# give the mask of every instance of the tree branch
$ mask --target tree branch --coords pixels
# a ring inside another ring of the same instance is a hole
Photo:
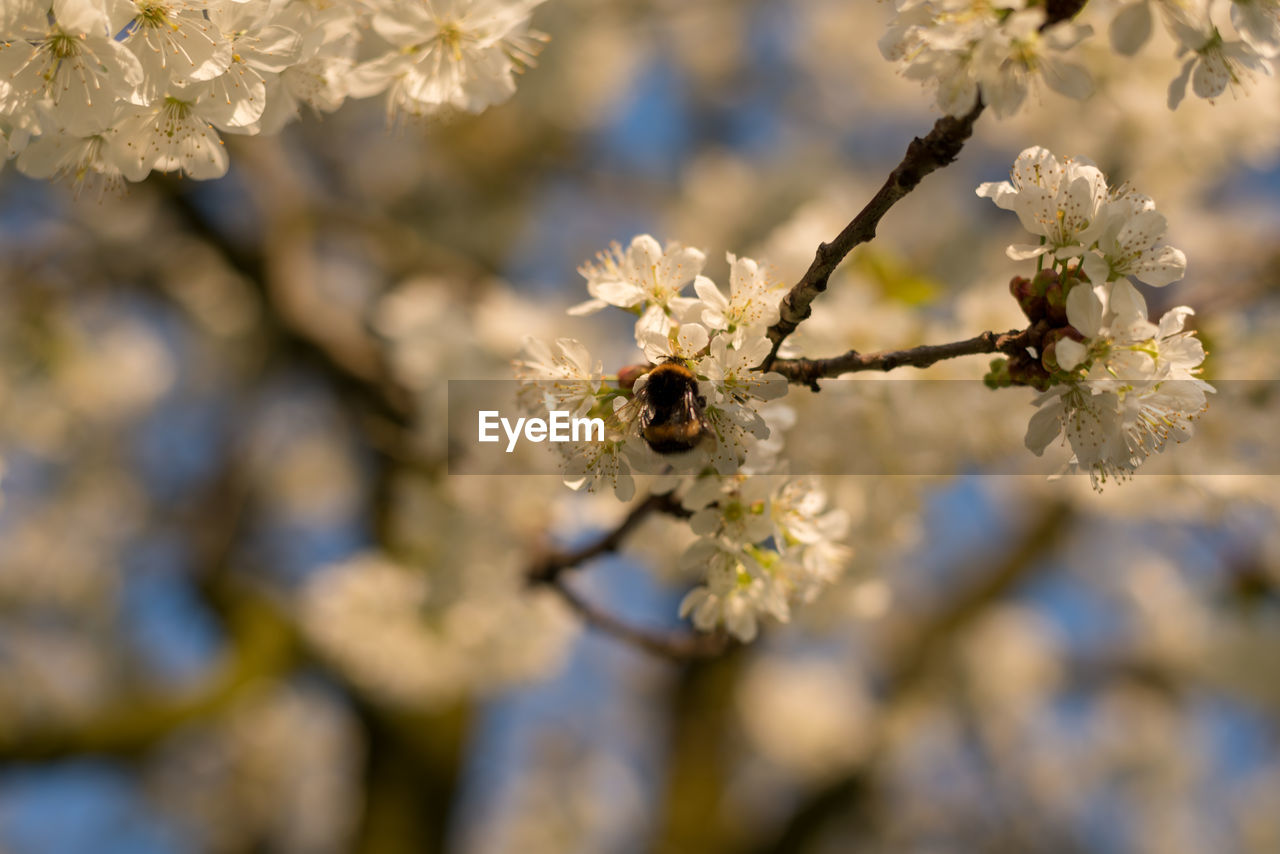
[[[587,625],[652,654],[675,661],[687,661],[715,657],[722,653],[728,646],[728,638],[721,632],[698,634],[689,631],[675,632],[666,632],[642,628],[630,624],[588,602],[561,579],[555,578],[546,582],[583,620]]]
[[[645,519],[657,511],[682,518],[692,515],[668,494],[652,494],[643,501],[637,503],[617,525],[597,540],[580,548],[567,551],[550,551],[537,560],[526,573],[530,584],[550,584],[565,570],[578,567],[592,559],[618,550],[628,535]]]
[[[784,375],[790,383],[806,385],[815,390],[819,390],[817,380],[856,372],[877,370],[886,372],[904,366],[923,368],[942,360],[968,355],[1000,352],[1011,355],[1023,351],[1031,342],[1033,330],[1029,329],[997,333],[988,331],[969,339],[937,345],[925,345],[897,351],[883,351],[863,354],[853,350],[839,356],[820,359],[784,359],[775,361],[771,369]]]
[[[878,224],[891,207],[908,194],[930,173],[953,162],[962,150],[985,106],[980,95],[973,108],[962,117],[944,116],[936,121],[933,128],[924,138],[916,137],[910,143],[904,156],[875,195],[832,242],[819,245],[810,267],[782,300],[779,320],[767,332],[773,346],[769,355],[759,368],[767,371],[774,363],[782,343],[810,315],[812,301],[827,288],[831,273],[855,247],[874,238]],[[1072,18],[1082,10],[1088,0],[1046,0],[1046,19],[1039,29],[1043,32],[1054,25]]]
[[[820,244],[809,268],[783,299],[780,306],[780,319],[766,333],[774,346],[761,366],[764,371],[772,366],[782,342],[810,315],[812,301],[827,288],[831,273],[855,247],[874,238],[879,222],[893,205],[913,190],[925,176],[955,160],[972,132],[974,124],[985,108],[980,98],[971,111],[962,117],[945,116],[939,119],[926,137],[913,139],[901,161],[875,195],[832,242]]]
[[[297,663],[298,647],[292,631],[274,606],[259,597],[238,589],[221,591],[227,600],[234,600],[234,611],[228,615],[229,647],[227,658],[206,683],[191,691],[182,693],[158,692],[120,698],[90,720],[29,727],[0,729],[0,760],[37,762],[87,754],[137,756],[182,726],[216,717],[244,699],[245,695],[285,673]]]
[[[561,576],[565,570],[576,568],[597,557],[617,551],[630,533],[645,519],[657,512],[685,518],[691,514],[669,494],[652,494],[632,507],[617,525],[596,540],[580,548],[567,551],[551,551],[535,562],[527,572],[528,582],[532,585],[548,587],[555,591],[586,624],[634,646],[659,656],[680,661],[716,656],[726,648],[728,639],[721,634],[668,633],[641,628],[627,623],[586,600],[564,582]]]

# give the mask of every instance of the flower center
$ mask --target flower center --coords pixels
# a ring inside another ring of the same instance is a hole
[[[159,4],[147,4],[141,6],[136,20],[139,26],[157,28],[169,25],[167,6]]]
[[[78,40],[72,35],[62,31],[58,31],[48,39],[47,49],[56,61],[80,55],[80,46]]]

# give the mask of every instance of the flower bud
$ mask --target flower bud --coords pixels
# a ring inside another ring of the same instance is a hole
[[[1043,290],[1037,290],[1035,283],[1023,276],[1016,276],[1010,281],[1009,289],[1027,318],[1033,322],[1044,317],[1046,308],[1043,296]]]
[[[1019,353],[1009,359],[1008,366],[1008,374],[1013,384],[1030,386],[1042,391],[1047,390],[1050,384],[1050,375],[1038,359],[1032,358],[1029,354]]]
[[[988,372],[983,377],[984,384],[989,388],[994,389],[1008,387],[1013,384],[1012,380],[1009,375],[1008,364],[1008,358],[998,357],[990,361]]]
[[[1066,296],[1076,284],[1086,280],[1078,265],[1066,270],[1061,277],[1054,275],[1052,280],[1044,290],[1047,308],[1047,317],[1053,326],[1062,326],[1068,323],[1066,312]]]
[[[1039,315],[1032,320],[1047,319],[1054,325],[1059,325],[1055,319],[1056,315],[1053,299],[1057,298],[1061,291],[1061,286],[1057,272],[1051,269],[1038,271],[1031,283],[1031,289],[1038,299]]]

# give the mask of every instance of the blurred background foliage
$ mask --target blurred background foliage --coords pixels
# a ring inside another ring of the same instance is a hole
[[[1159,852],[1280,851],[1280,551],[1276,416],[1280,90],[1267,78],[1240,96],[1166,110],[1164,91],[1178,64],[1162,46],[1122,61],[1097,37],[1084,49],[1100,92],[1082,105],[1046,94],[1014,121],[983,120],[965,154],[890,212],[875,243],[855,252],[796,339],[813,356],[932,343],[1020,325],[1005,283],[1018,270],[1002,253],[1017,223],[972,194],[1030,144],[1087,157],[1156,198],[1191,266],[1185,282],[1148,295],[1154,311],[1190,303],[1223,396],[1162,471],[1094,495],[1084,481],[991,475],[1022,449],[1030,395],[966,392],[953,412],[926,407],[907,382],[869,381],[835,395],[793,389],[790,440],[836,469],[861,454],[883,471],[939,471],[939,476],[833,476],[825,486],[854,519],[855,562],[845,581],[786,625],[708,662],[670,663],[589,631],[548,592],[527,589],[523,575],[542,549],[586,543],[626,513],[614,499],[574,495],[552,478],[448,477],[444,429],[448,379],[505,378],[523,335],[581,337],[612,371],[636,358],[625,318],[563,316],[583,296],[576,267],[610,242],[646,232],[706,249],[713,278],[725,278],[724,251],[759,257],[792,282],[934,120],[928,97],[877,55],[887,5],[833,0],[553,0],[533,20],[553,38],[511,102],[482,114],[388,129],[379,104],[356,102],[267,138],[230,137],[231,174],[213,183],[158,178],[97,200],[0,172],[0,459],[0,850],[10,854],[193,852]],[[652,519],[618,553],[587,565],[572,581],[595,602],[635,624],[676,630],[675,606],[690,583],[672,568],[687,535],[676,520]],[[980,379],[984,358],[941,364],[928,377]]]

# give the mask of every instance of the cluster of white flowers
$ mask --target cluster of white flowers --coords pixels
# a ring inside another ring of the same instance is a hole
[[[1084,274],[1097,284],[1131,275],[1148,284],[1161,287],[1182,278],[1186,268],[1186,256],[1175,247],[1159,244],[1168,227],[1164,216],[1155,210],[1154,200],[1123,185],[1109,190],[1104,174],[1086,158],[1058,158],[1042,146],[1025,149],[1014,162],[1009,181],[984,183],[977,188],[978,196],[990,198],[998,207],[1015,212],[1024,228],[1041,239],[1039,245],[1014,244],[1007,249],[1010,258],[1018,261],[1045,255],[1059,262],[1078,259]]]
[[[479,550],[451,553],[445,566],[472,565],[463,561],[473,558],[476,568],[463,583],[450,583],[428,568],[406,564],[382,551],[360,552],[328,566],[307,580],[298,602],[298,622],[309,643],[361,691],[382,702],[398,706],[431,705],[448,702],[467,692],[487,690],[549,669],[560,659],[568,633],[567,617],[547,598],[528,596],[516,554],[506,548],[501,520],[487,519],[489,539]],[[441,510],[436,518],[448,518],[454,535],[465,525],[464,514]]]
[[[562,338],[551,344],[528,338],[524,358],[515,362],[522,404],[536,416],[552,410],[608,417],[610,427],[604,441],[560,444],[569,486],[591,490],[608,485],[622,501],[635,495],[635,473],[654,474],[653,491],[669,491],[692,516],[689,524],[700,537],[684,554],[680,566],[705,578],[683,601],[680,612],[703,631],[722,625],[739,640],[751,640],[763,615],[787,621],[791,602],[810,601],[820,587],[834,580],[847,560],[848,550],[838,542],[848,529],[848,518],[840,511],[824,511],[827,497],[811,483],[776,474],[778,443],[770,428],[786,422],[788,409],[762,410],[762,405],[785,394],[787,383],[781,375],[756,369],[770,353],[769,326],[776,322],[786,287],[770,279],[764,267],[752,259],[729,255],[729,293],[701,274],[706,260],[703,252],[673,243],[664,248],[652,236],[640,235],[625,249],[617,244],[580,269],[592,299],[569,310],[573,314],[590,314],[612,305],[636,314],[635,341],[649,363],[607,377],[582,343]],[[690,413],[704,434],[688,450],[655,452],[641,428],[647,407],[660,406],[644,392],[654,368],[673,364],[696,385],[697,402]],[[696,297],[682,294],[691,282]]]
[[[1012,116],[1040,81],[1054,90],[1074,98],[1087,98],[1094,90],[1090,75],[1081,66],[1063,60],[1060,55],[1091,33],[1091,27],[1064,20],[1046,28],[1046,6],[1024,0],[894,0],[897,14],[879,44],[885,59],[901,64],[904,75],[936,88],[937,105],[948,115],[961,116],[973,109],[979,97],[998,117]]]
[[[895,0],[896,14],[879,43],[883,57],[900,65],[904,75],[935,89],[938,106],[948,115],[963,116],[981,99],[1000,118],[1016,114],[1030,92],[1042,82],[1052,90],[1076,99],[1091,96],[1094,87],[1090,74],[1078,64],[1065,60],[1062,55],[1092,33],[1092,26],[1067,19],[1046,27],[1048,3],[1038,0]],[[1271,73],[1271,64],[1280,52],[1280,3],[1275,0],[1120,0],[1109,25],[1111,46],[1120,55],[1132,56],[1148,42],[1157,16],[1177,43],[1177,55],[1186,59],[1168,90],[1168,107],[1174,110],[1185,96],[1188,84],[1198,97],[1211,100],[1228,91],[1244,90],[1257,72]]]
[[[181,171],[194,178],[214,178],[225,174],[229,161],[218,132],[253,134],[277,132],[306,106],[321,113],[334,111],[348,98],[387,93],[388,115],[426,116],[448,108],[478,113],[514,93],[513,75],[529,64],[541,44],[541,35],[528,29],[530,12],[541,0],[84,0],[10,0],[0,5],[0,158],[16,157],[19,170],[32,177],[102,178],[108,182],[143,179],[152,171]]]
[[[651,235],[640,235],[625,249],[617,244],[580,269],[592,299],[569,310],[572,315],[591,314],[611,304],[637,314],[634,339],[651,366],[674,363],[697,378],[696,421],[706,435],[688,453],[655,455],[641,433],[648,368],[629,368],[607,385],[599,362],[593,362],[584,344],[564,338],[551,345],[528,339],[524,358],[515,363],[518,378],[525,382],[521,400],[535,415],[558,409],[607,419],[611,427],[605,441],[560,444],[572,485],[592,490],[608,484],[623,501],[634,495],[633,471],[659,473],[669,469],[698,473],[709,466],[721,474],[737,473],[770,432],[759,406],[786,393],[786,381],[780,374],[757,371],[772,347],[765,331],[779,318],[779,305],[786,288],[770,280],[757,261],[729,255],[730,279],[727,297],[702,271],[706,258],[701,251],[673,243],[664,249]],[[697,297],[681,294],[691,282]]]
[[[1052,269],[1039,271],[1035,280],[1014,279],[1014,290],[1030,320],[1043,328],[1041,352],[1033,353],[1040,381],[1028,383],[1044,388],[1026,437],[1026,445],[1038,455],[1064,432],[1073,453],[1066,470],[1087,470],[1097,488],[1109,478],[1124,479],[1171,438],[1179,442],[1191,437],[1191,421],[1206,408],[1206,393],[1214,389],[1196,377],[1206,354],[1194,333],[1182,330],[1192,309],[1182,306],[1172,309],[1156,324],[1148,320],[1146,302],[1127,277],[1161,287],[1182,278],[1187,262],[1181,250],[1160,243],[1167,225],[1151,199],[1124,186],[1109,190],[1103,174],[1087,159],[1059,159],[1041,147],[1023,150],[1011,171],[1011,181],[981,184],[976,193],[1017,214],[1025,229],[1041,238],[1038,246],[1009,246],[1010,258],[1049,260]],[[1009,368],[1015,380],[1027,376]]]
[[[732,635],[745,643],[754,638],[762,614],[787,622],[792,601],[808,602],[838,577],[850,557],[850,550],[839,542],[849,528],[849,516],[839,509],[826,510],[827,496],[808,481],[775,477],[742,475],[728,478],[706,477],[693,480],[681,498],[684,507],[695,510],[690,527],[701,537],[688,547],[680,561],[685,567],[706,570],[706,582],[690,591],[680,605],[680,616],[691,616],[695,627],[709,631],[722,624]]]
[[[1230,90],[1244,89],[1257,71],[1270,74],[1272,61],[1280,52],[1280,3],[1274,0],[1138,0],[1123,4],[1111,22],[1110,35],[1113,48],[1124,56],[1133,55],[1149,40],[1153,25],[1153,16],[1157,13],[1178,44],[1178,55],[1186,57],[1180,72],[1170,84],[1168,98],[1169,109],[1175,109],[1185,97],[1188,81],[1197,97],[1211,100]]]

